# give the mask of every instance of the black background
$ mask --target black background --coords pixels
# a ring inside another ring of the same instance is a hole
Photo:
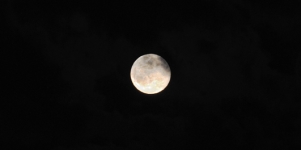
[[[83,2],[71,1],[35,1],[7,0],[1,2],[3,34],[1,56],[4,79],[1,84],[5,89],[2,98],[1,135],[7,149],[26,149],[74,150],[141,149],[246,149],[299,149],[301,138],[300,133],[301,119],[300,102],[301,58],[299,43],[300,29],[300,1],[275,1],[205,0],[196,2],[152,1],[125,2],[115,1],[87,1]],[[138,57],[149,52],[160,55],[169,63],[171,70],[171,81],[167,88],[159,94],[147,95],[141,93],[132,85],[129,74],[131,66]]]

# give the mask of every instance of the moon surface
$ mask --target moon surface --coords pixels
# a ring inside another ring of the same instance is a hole
[[[130,74],[133,85],[140,91],[143,93],[148,94],[155,94],[160,92],[166,88],[169,83],[171,76],[170,68],[168,64],[163,58],[158,55],[154,54],[146,54],[141,56],[133,63]]]

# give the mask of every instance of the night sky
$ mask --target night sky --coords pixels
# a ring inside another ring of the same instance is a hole
[[[73,150],[176,150],[238,149],[245,150],[289,150],[301,148],[301,54],[300,50],[301,20],[301,2],[292,0],[264,0],[248,1],[236,0],[200,0],[196,2],[186,2],[143,0],[132,2],[118,0],[81,2],[70,0],[63,1],[43,0],[4,0],[0,2],[2,31],[1,52],[2,79],[1,84],[4,88],[1,95],[1,122],[0,137],[6,149]],[[130,77],[131,66],[138,57],[149,53],[159,54],[168,62],[171,70],[171,79],[168,87],[159,94],[147,95],[140,92],[133,86]]]

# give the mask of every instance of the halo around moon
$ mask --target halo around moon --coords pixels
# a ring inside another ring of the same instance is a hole
[[[170,68],[168,64],[161,56],[154,54],[146,54],[141,56],[133,63],[130,74],[133,85],[141,92],[147,94],[155,94],[160,92],[166,88],[169,83],[171,76]]]

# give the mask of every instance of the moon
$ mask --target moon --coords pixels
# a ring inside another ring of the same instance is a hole
[[[141,92],[147,94],[155,94],[160,92],[166,88],[170,81],[171,75],[171,73],[170,68],[168,64],[161,56],[154,54],[147,54],[140,56],[133,64],[131,70],[130,75],[133,85]]]

